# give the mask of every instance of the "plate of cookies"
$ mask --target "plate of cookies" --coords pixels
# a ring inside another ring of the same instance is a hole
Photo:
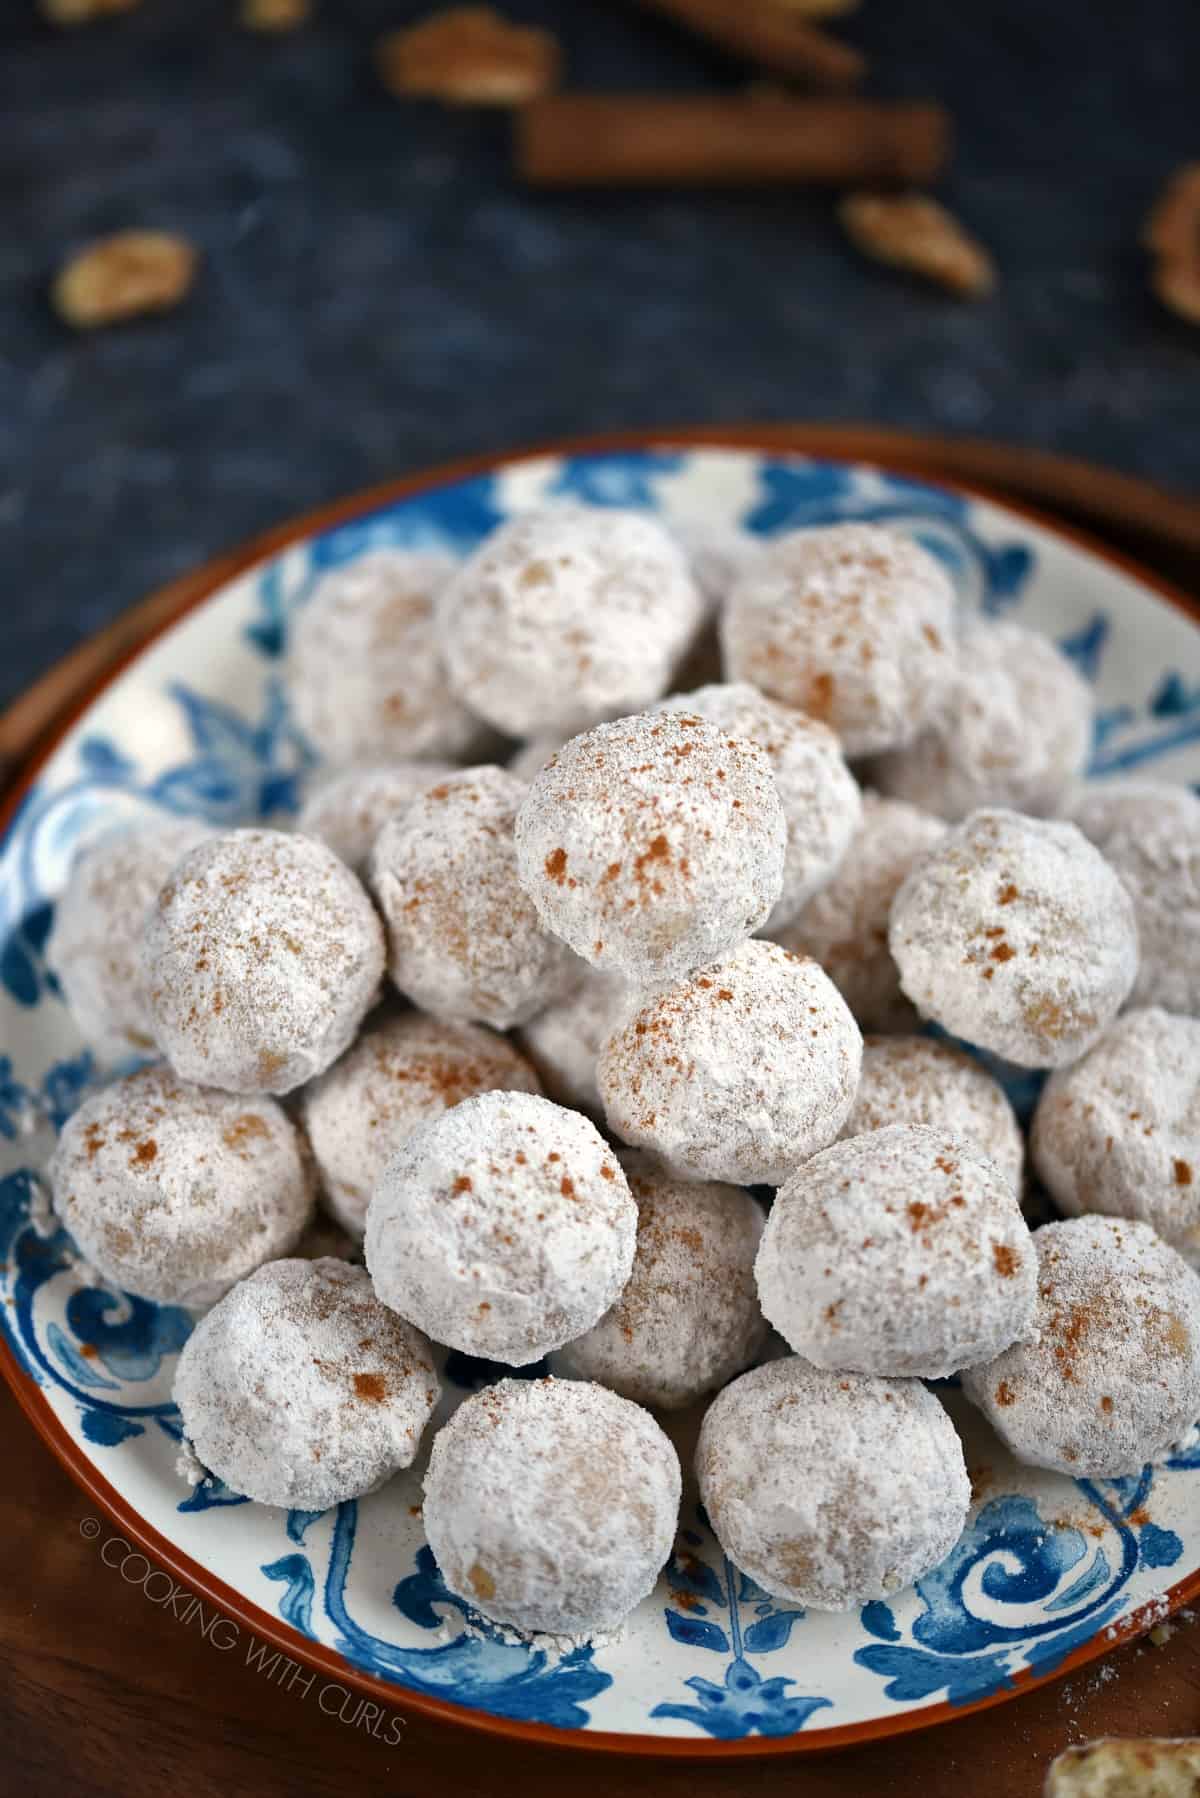
[[[322,1671],[354,1700],[582,1748],[701,1755],[817,1750],[930,1724],[1015,1695],[1145,1630],[1200,1590],[1200,647],[1186,600],[1051,526],[986,498],[872,467],[722,444],[719,440],[521,456],[397,485],[221,566],[190,610],[109,681],[23,781],[0,850],[0,1263],[4,1371],[42,1434],[131,1543],[238,1630],[245,1652]]]

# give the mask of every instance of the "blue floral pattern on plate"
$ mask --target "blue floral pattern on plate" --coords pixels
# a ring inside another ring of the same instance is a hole
[[[1153,767],[1178,780],[1200,775],[1200,693],[1192,628],[1128,578],[1006,512],[914,481],[841,464],[665,446],[658,450],[533,459],[384,505],[287,549],[235,581],[140,658],[69,734],[20,803],[0,852],[0,1271],[5,1337],[45,1405],[152,1528],[263,1609],[399,1689],[444,1698],[504,1718],[589,1729],[733,1742],[755,1736],[820,1741],[824,1731],[944,1702],[960,1706],[1013,1687],[1019,1674],[1050,1672],[1083,1644],[1100,1645],[1156,1606],[1163,1588],[1200,1570],[1200,1438],[1131,1481],[1073,1482],[1012,1467],[991,1438],[972,1449],[983,1422],[960,1416],[972,1461],[986,1460],[987,1487],[956,1550],[914,1589],[835,1620],[775,1600],[729,1563],[691,1502],[663,1580],[614,1644],[532,1644],[487,1624],[447,1591],[420,1533],[418,1475],[326,1515],[268,1512],[209,1478],[189,1491],[173,1472],[181,1430],[169,1395],[173,1362],[192,1324],[187,1313],[106,1291],[79,1262],[48,1214],[39,1171],[55,1131],[100,1073],[74,1037],[44,953],[55,900],[78,842],[120,819],[153,810],[200,815],[216,823],[285,822],[298,804],[314,758],[289,716],[280,669],[291,619],[322,574],[383,544],[467,552],[503,517],[526,504],[566,499],[659,510],[676,521],[736,524],[759,535],[841,519],[882,521],[915,534],[945,561],[967,608],[1028,618],[1053,633],[1099,690],[1094,773]],[[444,1407],[498,1374],[493,1365],[454,1355],[446,1359]]]

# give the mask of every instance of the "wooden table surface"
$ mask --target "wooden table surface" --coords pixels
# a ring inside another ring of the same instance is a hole
[[[969,1791],[985,1798],[1037,1798],[1048,1761],[1066,1746],[1100,1734],[1200,1734],[1200,1620],[1184,1615],[1161,1646],[1146,1639],[1017,1700],[947,1725],[835,1755],[712,1764],[638,1761],[509,1743],[404,1714],[403,1702],[369,1734],[333,1714],[338,1695],[302,1671],[288,1690],[246,1666],[244,1650],[226,1652],[105,1562],[105,1545],[118,1536],[43,1445],[6,1388],[0,1385],[0,1436],[6,1449],[0,1509],[0,1798],[130,1798],[130,1794],[274,1798],[295,1794],[403,1798],[447,1785],[458,1796],[518,1792],[525,1798],[551,1798],[569,1781],[574,1798],[615,1791],[666,1798],[698,1793],[860,1798],[876,1793],[935,1798]],[[1039,494],[1025,464],[1006,489],[1041,500],[1129,545],[1129,520],[1140,515],[1137,548],[1166,574],[1200,589],[1200,568],[1177,501],[1165,503],[1159,555],[1140,538],[1149,514],[1100,473],[1091,485],[1078,464],[1057,466]],[[185,582],[174,599],[164,594],[89,652],[67,678],[53,677],[3,720],[2,750],[15,760],[47,727],[47,710],[67,709],[77,691],[187,596]],[[1001,467],[928,456],[920,471],[999,478]]]

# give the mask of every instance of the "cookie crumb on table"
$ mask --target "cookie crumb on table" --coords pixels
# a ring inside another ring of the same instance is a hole
[[[1200,1786],[1200,1738],[1104,1738],[1069,1748],[1050,1765],[1044,1789],[1044,1798],[1193,1798]]]

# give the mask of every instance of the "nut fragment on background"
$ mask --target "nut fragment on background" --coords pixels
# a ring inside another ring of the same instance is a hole
[[[92,242],[66,263],[54,279],[50,297],[55,310],[68,324],[85,330],[146,314],[170,309],[182,300],[193,283],[198,257],[186,239],[164,232],[129,229]]]
[[[239,23],[244,29],[264,33],[283,33],[299,27],[308,21],[312,13],[311,0],[240,0]]]
[[[938,202],[919,194],[885,195],[858,193],[845,196],[839,207],[839,217],[850,240],[864,255],[929,279],[963,298],[977,298],[989,293],[994,285],[995,273],[991,257]]]
[[[1193,1798],[1200,1789],[1200,1738],[1104,1738],[1066,1750],[1051,1764],[1044,1789],[1044,1798]]]
[[[790,13],[796,17],[808,19],[826,18],[844,15],[856,10],[861,0],[757,0],[757,4],[766,6],[768,9]],[[756,0],[751,0],[752,10]]]
[[[1142,241],[1157,259],[1151,280],[1154,291],[1165,305],[1189,322],[1200,323],[1200,162],[1184,165],[1175,172],[1147,218]]]
[[[132,10],[139,4],[141,0],[39,0],[39,9],[43,17],[52,24],[63,26],[72,26],[88,23],[94,20]]]
[[[490,7],[462,6],[437,13],[411,27],[385,34],[375,46],[376,63],[384,86],[395,95],[431,97],[456,105],[519,106],[556,86],[561,64],[561,48],[551,32],[514,25]]]

